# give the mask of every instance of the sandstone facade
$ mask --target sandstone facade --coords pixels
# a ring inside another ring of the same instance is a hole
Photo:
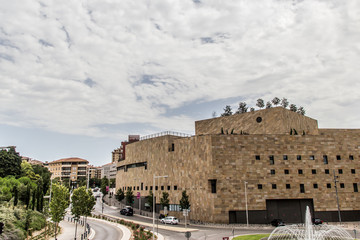
[[[334,172],[337,177],[337,187],[340,207],[345,221],[360,217],[360,194],[358,190],[360,186],[360,130],[317,129],[317,121],[282,108],[272,108],[254,112],[200,121],[196,121],[196,135],[191,137],[179,137],[170,135],[147,139],[127,145],[126,159],[117,163],[117,188],[132,189],[135,193],[140,192],[142,196],[148,195],[153,183],[153,175],[169,177],[157,179],[155,191],[158,204],[162,192],[167,191],[170,196],[170,204],[179,204],[182,191],[186,190],[190,197],[191,207],[190,219],[206,222],[230,223],[235,222],[245,222],[245,181],[247,188],[247,201],[250,223],[266,223],[277,217],[296,222],[302,220],[301,204],[311,204],[315,215],[329,221],[336,221],[337,209],[334,181]],[[225,130],[221,135],[221,128]],[[233,128],[233,134],[229,134]]]

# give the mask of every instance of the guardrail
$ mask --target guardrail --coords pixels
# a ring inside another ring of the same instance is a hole
[[[170,135],[172,136],[185,137],[190,137],[193,135],[184,133],[169,131],[165,131],[163,132],[153,134],[140,137],[140,140],[144,140],[158,137]]]

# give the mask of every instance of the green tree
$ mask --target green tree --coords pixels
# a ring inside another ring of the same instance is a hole
[[[22,162],[21,158],[17,152],[15,151],[15,147],[10,147],[8,150],[4,149],[0,150],[0,177],[5,177],[9,175],[12,175],[16,177],[19,177],[21,173],[21,162]]]
[[[106,176],[105,175],[101,182],[101,187],[100,189],[104,197],[107,193],[108,195],[108,192],[106,190],[107,186],[109,186],[109,178],[108,180]]]
[[[265,106],[264,101],[264,100],[260,98],[258,99],[257,100],[256,106],[260,108],[261,109]]]
[[[16,184],[13,189],[14,195],[14,206],[17,206],[18,202],[18,189]]]
[[[238,109],[236,113],[239,114],[247,112],[248,108],[246,103],[244,102],[240,102],[239,105]]]
[[[291,104],[290,106],[290,110],[294,112],[297,112],[297,108],[295,104]]]
[[[302,115],[306,115],[304,114],[306,113],[304,108],[301,106],[297,109],[297,112]]]
[[[163,191],[162,196],[160,200],[160,204],[164,207],[167,207],[168,209],[169,205],[169,194],[168,192],[164,192]]]
[[[180,200],[180,205],[181,209],[189,209],[190,207],[189,197],[186,192],[186,191],[185,189],[182,193],[182,198]]]
[[[224,112],[225,113],[221,114],[222,118],[224,116],[229,116],[233,114],[232,111],[232,109],[230,105],[226,105],[224,109],[223,108]]]
[[[287,107],[289,104],[288,100],[285,98],[284,97],[281,101],[281,105],[283,108],[287,108]]]
[[[110,186],[111,188],[115,188],[116,184],[116,179],[110,179]]]
[[[126,204],[133,206],[131,205],[133,205],[134,197],[133,191],[129,188],[128,187],[126,194],[125,193]]]
[[[120,188],[119,188],[116,193],[115,196],[115,197],[120,203],[125,197],[124,191]]]
[[[280,99],[277,97],[275,97],[272,101],[272,104],[273,102],[274,106],[278,106],[276,105],[280,104]]]
[[[57,227],[58,223],[62,220],[65,215],[66,211],[66,209],[69,205],[69,193],[68,189],[64,186],[57,184],[53,184],[52,187],[52,196],[51,201],[49,206],[50,208],[50,215],[53,222],[55,222],[55,238],[56,240],[56,235]]]
[[[266,104],[266,108],[271,108],[272,106],[272,104],[269,100]]]
[[[32,180],[34,181],[38,180],[41,176],[37,174],[36,175],[31,164],[24,160],[23,160],[21,164],[21,175],[24,176],[28,177]]]
[[[42,179],[42,186],[41,188],[43,192],[43,195],[47,195],[46,194],[50,186],[51,180],[50,181],[51,176],[51,172],[46,167],[39,165],[32,165],[34,173],[40,175]]]
[[[154,196],[152,191],[150,189],[149,194],[147,197],[146,196],[147,202],[151,208],[152,212],[153,210],[153,196]]]

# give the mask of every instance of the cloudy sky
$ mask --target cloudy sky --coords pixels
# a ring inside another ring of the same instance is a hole
[[[321,128],[360,128],[360,113],[358,105],[360,101],[360,0],[183,0],[82,0],[72,1],[0,0],[0,146],[16,145],[20,154],[43,161],[51,161],[62,158],[75,156],[87,159],[94,165],[101,165],[111,161],[111,152],[130,134],[145,135],[168,130],[193,134],[194,130],[194,121],[211,117],[214,111],[221,115],[224,106],[228,104],[236,108],[239,101],[244,101],[250,106],[255,106],[256,99],[263,98],[266,102],[276,96],[285,97],[292,103],[305,108],[307,116],[317,119]]]

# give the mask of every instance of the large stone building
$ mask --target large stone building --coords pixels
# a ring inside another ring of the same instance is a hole
[[[195,135],[190,137],[182,137],[169,134],[139,141],[128,145],[126,149],[126,158],[117,163],[117,188],[131,189],[135,192],[140,192],[142,196],[148,195],[150,190],[155,190],[156,201],[158,205],[162,192],[167,191],[170,196],[171,210],[177,210],[182,191],[186,190],[190,196],[191,208],[190,219],[206,222],[231,223],[246,223],[246,205],[250,223],[268,223],[275,218],[280,218],[287,222],[303,222],[306,205],[310,206],[315,216],[327,221],[338,221],[338,209],[335,185],[337,189],[342,221],[360,220],[360,195],[359,190],[360,174],[360,129],[319,129],[316,120],[310,118],[280,107],[199,121],[195,122]],[[154,175],[169,177],[157,179],[155,189],[152,189]]]
[[[63,158],[65,159],[61,159],[46,163],[46,166],[52,174],[50,179],[53,179],[59,177],[61,181],[62,180],[66,180],[68,179],[73,182],[78,180],[78,178],[83,177],[85,178],[87,173],[87,167],[89,162],[87,160],[79,158]]]

